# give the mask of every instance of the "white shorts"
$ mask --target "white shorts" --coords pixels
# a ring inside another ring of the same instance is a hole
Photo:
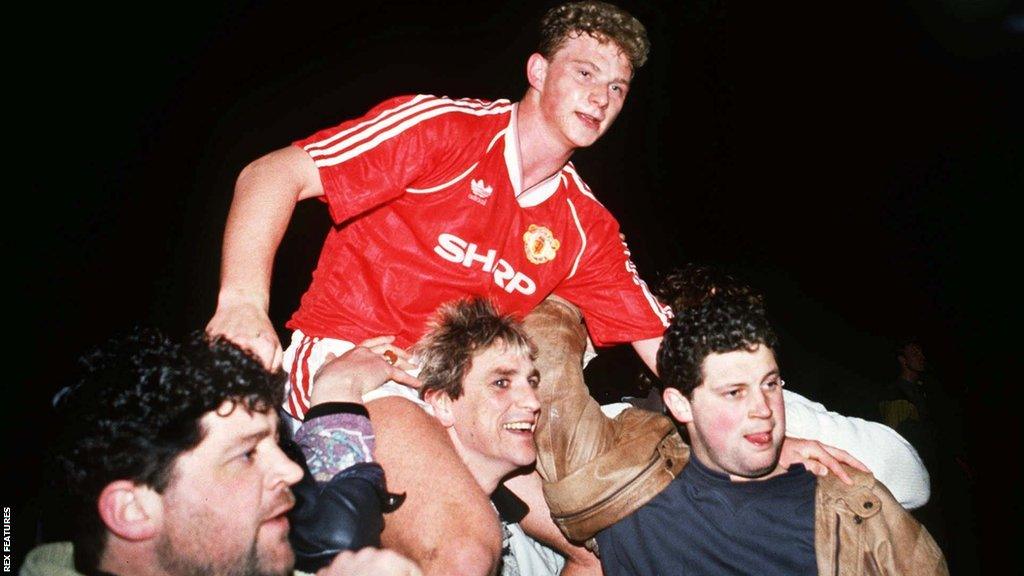
[[[286,386],[286,396],[283,406],[284,410],[296,420],[293,424],[297,427],[309,409],[311,391],[314,384],[312,378],[324,363],[328,354],[339,356],[354,348],[355,344],[340,339],[308,337],[297,329],[292,335],[291,343],[284,353],[284,368],[289,376]],[[433,414],[430,405],[419,398],[418,391],[405,385],[390,381],[363,396],[364,403],[377,398],[396,396],[405,398],[424,408],[427,412]],[[419,374],[417,370],[412,372],[413,377]]]

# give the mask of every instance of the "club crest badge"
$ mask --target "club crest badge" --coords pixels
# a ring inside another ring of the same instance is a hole
[[[531,263],[538,264],[542,264],[550,261],[554,259],[560,246],[560,241],[556,239],[551,231],[547,227],[531,224],[523,235],[525,252],[528,259]]]

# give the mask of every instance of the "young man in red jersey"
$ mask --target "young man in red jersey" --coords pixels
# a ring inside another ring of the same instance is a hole
[[[606,132],[623,107],[634,72],[646,61],[649,45],[643,25],[625,11],[603,2],[586,1],[557,6],[541,20],[541,46],[527,61],[528,90],[519,102],[458,100],[424,95],[389,99],[365,115],[258,158],[240,173],[225,233],[221,284],[217,309],[206,330],[252,350],[271,369],[283,364],[292,377],[285,409],[297,420],[305,414],[318,365],[362,340],[381,334],[392,335],[399,364],[411,368],[400,349],[411,345],[425,331],[427,318],[443,302],[468,295],[489,296],[503,312],[525,314],[552,292],[578,305],[585,315],[591,337],[597,346],[631,342],[650,367],[669,315],[638,278],[613,216],[599,203],[568,160],[576,149],[591,145]],[[485,495],[451,447],[442,428],[416,404],[392,395],[368,401],[378,436],[378,456],[395,491],[409,494],[405,504],[388,522],[383,540],[421,562],[425,572],[485,574],[499,558],[500,532]],[[291,346],[284,352],[267,313],[272,263],[296,202],[316,196],[326,202],[336,226],[329,232],[311,286],[287,326],[294,331]],[[439,472],[445,475],[443,486],[431,480]]]

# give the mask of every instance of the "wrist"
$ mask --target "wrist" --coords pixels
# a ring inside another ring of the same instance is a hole
[[[240,287],[222,287],[218,294],[218,307],[234,306],[239,305],[249,305],[254,306],[266,312],[269,306],[269,296],[266,291],[257,289]]]
[[[357,384],[352,377],[345,375],[333,375],[327,377],[315,378],[313,384],[310,398],[311,406],[327,403],[338,402],[362,404],[362,387]]]

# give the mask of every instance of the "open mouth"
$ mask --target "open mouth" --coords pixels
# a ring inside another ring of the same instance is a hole
[[[533,434],[536,424],[533,422],[519,421],[517,422],[510,422],[503,425],[502,428],[507,431],[522,434]]]
[[[576,115],[582,122],[586,126],[593,130],[600,130],[601,120],[596,117],[581,112],[577,112]]]
[[[288,521],[287,517],[288,513],[295,505],[295,500],[291,493],[287,492],[282,504],[272,511],[272,514],[263,522],[266,524],[283,524],[286,528],[288,525]]]
[[[265,526],[276,528],[285,532],[287,532],[290,528],[289,519],[288,521],[287,510],[275,516],[269,518],[262,523]]]
[[[772,435],[771,431],[745,435],[744,438],[748,441],[757,446],[762,447],[770,444],[772,440]]]

